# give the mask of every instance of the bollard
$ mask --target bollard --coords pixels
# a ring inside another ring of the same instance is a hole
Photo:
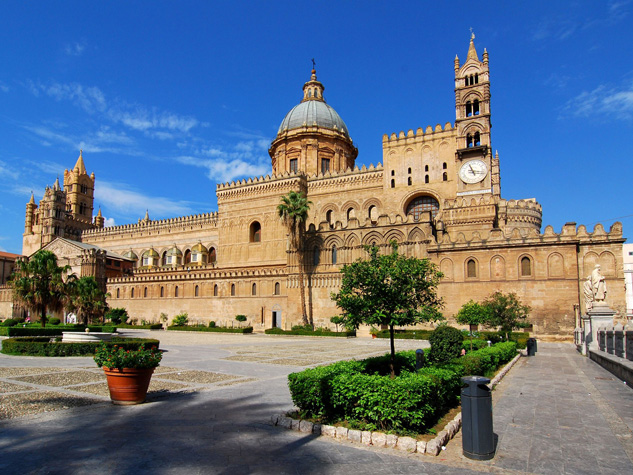
[[[421,349],[417,349],[416,352],[416,371],[423,367],[424,366],[425,358],[424,351]]]
[[[494,441],[491,392],[487,385],[491,379],[479,376],[467,376],[461,378],[464,385],[461,391],[462,419],[462,439],[463,455],[468,458],[476,460],[489,460],[493,458],[495,452]]]
[[[489,339],[487,342],[487,346],[490,347],[491,347],[491,342]]]
[[[537,346],[536,343],[536,339],[534,338],[529,338],[527,341],[527,356],[535,356]]]

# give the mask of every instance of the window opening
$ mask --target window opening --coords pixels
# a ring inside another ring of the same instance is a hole
[[[332,248],[332,264],[337,264],[337,249],[336,245],[333,245]]]
[[[261,226],[259,222],[256,221],[251,224],[250,229],[250,242],[257,243],[257,242],[261,242]]]
[[[298,160],[296,159],[290,159],[290,172],[296,173],[298,169]]]
[[[524,276],[530,276],[532,275],[531,262],[530,258],[526,256],[521,259],[521,275]]]
[[[472,259],[470,259],[467,263],[467,277],[470,278],[475,278],[477,277],[477,273],[476,262]]]
[[[330,159],[322,159],[321,162],[321,166],[322,164],[321,170],[322,174],[324,174],[330,171]]]
[[[420,196],[411,201],[407,207],[406,214],[408,215],[412,214],[414,219],[418,220],[422,212],[430,211],[432,218],[436,216],[439,210],[439,204],[437,200],[430,196]]]

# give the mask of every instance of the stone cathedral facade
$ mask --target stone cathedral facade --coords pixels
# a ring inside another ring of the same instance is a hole
[[[494,291],[516,292],[532,309],[533,332],[538,335],[571,336],[582,307],[582,283],[598,262],[607,279],[609,304],[623,315],[625,306],[621,223],[614,223],[608,231],[598,224],[593,230],[568,222],[558,234],[549,226],[541,230],[542,208],[535,199],[505,199],[501,193],[500,157],[491,150],[491,83],[488,52],[484,50],[480,61],[472,38],[465,62],[454,59],[455,122],[383,135],[383,164],[359,168],[354,165],[358,154],[345,123],[324,98],[324,87],[313,70],[309,81],[304,84],[302,101],[286,115],[269,150],[272,163],[272,175],[217,185],[217,212],[152,221],[149,214],[134,224],[106,227],[100,212],[92,220],[95,176],[88,175],[81,154],[73,170],[65,172],[63,190],[57,181],[37,206],[33,199],[27,204],[23,253],[28,256],[43,246],[65,257],[78,256],[76,241],[81,242],[85,268],[91,259],[107,260],[91,267],[106,273],[110,307],[126,307],[133,318],[156,321],[162,311],[171,317],[185,310],[193,321],[230,324],[236,314],[245,314],[256,329],[278,326],[287,328],[301,321],[297,256],[289,249],[287,231],[276,215],[281,196],[292,190],[304,191],[312,203],[304,246],[307,308],[317,326],[330,326],[329,317],[339,313],[329,296],[339,288],[342,266],[366,255],[363,246],[374,244],[387,250],[392,239],[398,242],[400,253],[433,260],[444,274],[439,290],[445,301],[444,315],[450,319],[468,299],[481,300]]]

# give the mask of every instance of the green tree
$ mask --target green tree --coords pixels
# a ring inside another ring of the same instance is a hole
[[[336,328],[337,333],[339,325],[344,325],[345,321],[344,317],[340,316],[336,315],[338,316],[333,316],[330,318],[330,322],[334,324]]]
[[[471,326],[480,325],[487,325],[490,318],[490,313],[488,308],[481,304],[472,300],[470,300],[461,307],[456,316],[456,322],[463,325],[466,324]],[[472,328],[469,329],[470,343],[470,348],[472,352]]]
[[[487,310],[490,315],[486,326],[493,327],[498,327],[501,332],[505,333],[507,341],[509,334],[514,329],[522,328],[529,325],[527,318],[531,309],[529,306],[522,304],[515,293],[504,294],[498,291],[492,294],[484,300],[483,305]]]
[[[55,254],[46,250],[39,250],[28,259],[21,259],[16,261],[15,268],[9,283],[12,289],[14,300],[23,305],[35,314],[39,314],[42,327],[45,327],[47,311],[51,313],[62,309],[67,300],[67,290],[64,278],[70,269],[70,266],[59,267],[57,263],[57,258]]]
[[[242,323],[247,321],[247,316],[243,315],[237,315],[235,318],[235,320],[239,322],[239,323],[240,328]]]
[[[306,309],[304,277],[304,265],[303,238],[305,234],[305,228],[311,203],[302,192],[291,191],[281,197],[281,202],[277,208],[278,214],[281,219],[288,229],[292,250],[296,253],[298,261],[298,270],[302,317],[302,321],[304,325],[312,325],[312,321],[308,321]]]
[[[342,284],[339,292],[330,296],[343,311],[345,327],[357,329],[361,323],[371,325],[388,325],[390,332],[390,341],[391,355],[390,364],[391,376],[395,377],[394,363],[395,359],[394,327],[438,320],[442,319],[441,308],[443,303],[436,290],[442,275],[434,264],[427,259],[419,259],[398,254],[396,242],[392,246],[392,252],[385,255],[379,255],[379,249],[375,246],[365,248],[369,253],[369,260],[359,260],[342,268]]]
[[[107,309],[106,298],[109,295],[103,290],[94,277],[90,276],[85,276],[77,279],[69,279],[68,286],[68,302],[66,306],[68,310],[75,312],[81,321],[86,325],[95,319],[101,318]]]
[[[107,311],[105,315],[105,319],[110,320],[114,325],[118,325],[122,323],[125,324],[129,317],[127,310],[124,308],[112,308]],[[161,321],[164,314],[161,313]]]

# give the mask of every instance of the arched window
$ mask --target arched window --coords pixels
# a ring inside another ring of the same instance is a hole
[[[393,178],[391,181],[391,188],[394,188],[395,186],[395,181]]]
[[[274,286],[274,295],[280,295],[280,283],[278,282],[276,282]]]
[[[184,263],[185,265],[190,263],[191,261],[191,252],[189,249],[185,251],[184,256]]]
[[[466,104],[466,117],[470,117],[471,116],[473,112],[472,103],[469,101],[467,101]]]
[[[176,285],[174,293],[174,297],[178,297],[179,295],[179,287],[177,286]]]
[[[443,162],[443,165],[442,167],[445,171],[447,168],[447,163],[445,162]]]
[[[134,290],[136,289],[132,288],[131,291],[131,298],[134,298]]]
[[[218,296],[218,285],[216,284],[214,285],[213,294],[214,296]]]
[[[261,242],[261,226],[259,222],[255,221],[255,222],[251,223],[249,237],[250,235],[250,242],[255,243]]]
[[[395,176],[395,170],[391,170],[391,176]]]
[[[257,294],[257,285],[258,284],[254,283],[252,285],[252,296],[256,296]]]
[[[474,145],[477,146],[481,145],[480,138],[480,133],[478,132],[477,131],[474,135]]]
[[[120,290],[118,287],[116,290],[116,297],[117,299],[120,298]]]
[[[197,297],[199,296],[199,287],[197,284],[194,289],[194,296]]]
[[[208,257],[209,263],[215,263],[217,258],[216,254],[216,250],[214,247],[210,247]]]
[[[143,297],[146,298],[147,298],[148,294],[148,290],[147,287],[144,287]]]
[[[347,219],[348,221],[353,218],[355,218],[355,211],[353,207],[349,207],[347,211]]]
[[[439,204],[437,200],[430,196],[419,196],[411,201],[407,207],[406,212],[407,216],[408,215],[412,214],[414,219],[418,220],[422,212],[431,211],[431,216],[434,217],[436,216],[439,210]]]
[[[467,148],[469,148],[473,147],[473,138],[471,134],[467,134],[466,140],[467,144]]]
[[[231,296],[235,296],[236,293],[235,284],[231,284]]]
[[[447,181],[448,179],[448,177],[447,172],[443,172],[443,173],[442,177],[443,181]]]
[[[160,291],[160,297],[164,297],[164,288],[165,287],[161,286]]]
[[[477,84],[478,84],[478,73],[475,73],[474,79],[474,83]]]
[[[477,276],[477,265],[475,259],[471,259],[467,261],[467,277],[470,278],[476,278]]]
[[[473,104],[473,115],[478,115],[480,114],[479,101],[480,100],[476,99],[475,100]]]
[[[377,221],[377,217],[378,211],[376,206],[375,205],[371,205],[368,210],[368,217],[372,223],[376,223]]]
[[[332,248],[332,264],[337,264],[337,249],[336,245],[333,245]]]
[[[425,172],[428,172],[429,170],[429,166],[427,165],[425,165]]]
[[[332,210],[328,210],[326,213],[326,220],[330,227],[331,228],[332,228],[334,224],[333,221],[333,212]]]
[[[411,186],[412,184],[412,178],[410,177],[408,177],[408,186]]]
[[[521,276],[531,276],[532,274],[532,266],[531,261],[529,257],[526,256],[521,259],[520,263],[521,271]]]
[[[313,249],[313,265],[315,265],[315,266],[319,264],[320,256],[320,251],[318,247],[316,245]]]
[[[411,174],[412,172],[412,170],[409,166],[408,170],[408,174]]]
[[[429,175],[425,175],[425,183],[428,184],[429,182]]]

